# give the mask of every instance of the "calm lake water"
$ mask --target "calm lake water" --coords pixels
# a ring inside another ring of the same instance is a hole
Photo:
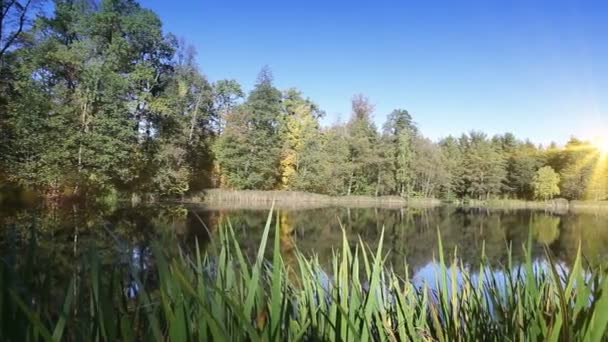
[[[443,206],[431,208],[382,209],[378,208],[353,208],[281,209],[274,213],[273,220],[279,220],[281,225],[281,247],[286,263],[296,262],[294,251],[298,249],[308,255],[317,255],[322,264],[328,265],[333,249],[341,247],[342,226],[353,246],[361,239],[375,249],[384,226],[385,250],[389,251],[388,260],[398,272],[406,272],[405,264],[407,260],[409,276],[418,281],[430,280],[435,266],[433,261],[438,255],[438,230],[441,234],[446,256],[456,251],[459,259],[467,267],[477,268],[483,249],[491,265],[506,264],[508,260],[508,247],[512,246],[514,263],[519,263],[523,258],[522,247],[530,236],[533,240],[533,255],[542,265],[545,244],[565,268],[573,262],[580,241],[583,254],[592,263],[604,262],[608,257],[608,213],[555,213],[525,210],[487,210]],[[35,268],[52,270],[58,286],[70,279],[83,256],[92,249],[99,251],[107,267],[135,267],[145,271],[153,262],[151,249],[156,243],[168,253],[177,253],[179,247],[192,251],[197,240],[202,247],[209,248],[217,239],[219,227],[229,222],[247,255],[252,256],[256,253],[268,214],[268,209],[207,208],[203,206],[162,205],[158,206],[126,207],[86,210],[74,207],[49,210],[3,208],[0,212],[0,256],[5,262],[18,268],[33,260]],[[36,246],[32,255],[32,245]]]

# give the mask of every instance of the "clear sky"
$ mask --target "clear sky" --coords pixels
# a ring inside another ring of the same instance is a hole
[[[365,93],[376,106],[375,120],[380,125],[392,108],[408,109],[425,135],[433,139],[476,129],[492,134],[509,131],[538,143],[553,141],[563,144],[573,135],[588,139],[608,134],[608,1],[556,0],[552,1],[516,0],[454,1],[367,1],[363,2],[340,0],[277,1],[223,0],[141,0],[143,6],[155,10],[163,20],[166,30],[186,39],[199,51],[198,60],[203,72],[213,81],[225,78],[237,79],[249,92],[261,67],[269,64],[279,88],[298,87],[328,113],[323,123],[329,124],[350,115],[350,99],[354,93]]]

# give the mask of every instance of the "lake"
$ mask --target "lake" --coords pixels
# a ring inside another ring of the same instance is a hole
[[[583,254],[592,264],[602,261],[608,256],[608,213],[556,213],[526,210],[491,210],[442,206],[430,208],[346,208],[338,207],[297,209],[293,208],[276,210],[273,214],[273,222],[279,221],[283,256],[287,262],[295,262],[295,249],[307,255],[316,255],[323,264],[327,264],[334,250],[340,247],[343,229],[353,247],[360,239],[374,250],[384,228],[384,247],[388,254],[388,260],[397,271],[404,272],[406,261],[411,277],[432,265],[438,254],[438,231],[441,236],[446,255],[456,254],[464,266],[477,267],[483,252],[490,264],[508,263],[508,248],[512,248],[515,262],[521,259],[528,236],[533,240],[533,256],[542,260],[545,256],[544,245],[566,267],[574,258],[580,241]],[[0,221],[3,227],[1,241],[3,259],[16,263],[25,260],[25,254],[34,236],[37,243],[36,254],[42,264],[68,276],[81,255],[92,249],[102,252],[105,263],[120,265],[137,264],[141,267],[152,261],[150,249],[154,243],[160,243],[168,253],[175,253],[180,245],[185,251],[192,251],[197,240],[203,248],[209,248],[217,240],[219,228],[231,224],[246,255],[255,256],[268,215],[269,209],[208,208],[195,205],[159,205],[85,210],[76,207],[41,211],[32,209],[0,211]]]
[[[446,255],[456,254],[465,267],[477,268],[482,254],[486,256],[489,266],[508,263],[510,247],[515,265],[523,259],[523,245],[532,237],[532,254],[540,263],[546,256],[545,246],[565,268],[574,260],[580,242],[583,254],[592,265],[608,258],[608,216],[605,212],[565,213],[525,210],[494,210],[441,206],[429,208],[351,208],[335,207],[278,209],[273,214],[273,222],[279,221],[281,248],[286,263],[296,263],[296,249],[307,255],[315,255],[329,271],[329,261],[334,250],[341,246],[343,230],[353,247],[362,241],[374,250],[384,229],[384,247],[388,254],[388,261],[396,271],[419,281],[429,280],[438,255],[438,232],[440,233]],[[168,254],[177,254],[180,249],[187,252],[194,251],[197,240],[201,247],[213,251],[218,239],[220,227],[231,225],[246,255],[253,257],[257,251],[269,210],[265,208],[250,209],[167,204],[150,206],[84,209],[75,207],[38,210],[29,208],[13,209],[4,208],[0,213],[1,232],[0,241],[1,258],[18,269],[33,260],[34,268],[53,269],[56,285],[67,283],[81,263],[82,256],[93,250],[97,250],[107,268],[128,267],[146,271],[153,262],[152,247],[157,246]]]

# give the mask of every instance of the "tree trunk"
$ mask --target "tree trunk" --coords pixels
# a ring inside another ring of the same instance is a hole
[[[380,172],[378,172],[377,177],[377,183],[376,188],[375,195],[377,198],[379,194],[380,182]]]
[[[196,120],[198,111],[202,97],[202,92],[201,92],[198,97],[193,111],[190,128],[189,135],[188,143],[191,144],[193,138],[194,128],[196,124]]]
[[[83,135],[79,140],[78,159],[78,173],[82,172],[83,167],[82,163],[83,145],[83,140],[89,130],[88,125],[88,96],[89,95],[85,94],[84,102],[82,107],[81,116],[81,127]]]
[[[427,176],[425,184],[425,191],[424,189],[425,198],[429,198],[430,196],[430,189],[431,177],[429,176]]]
[[[3,29],[4,17],[4,13],[0,13],[0,43],[2,42],[3,36]],[[0,0],[0,10],[4,9],[5,3],[4,5],[5,1],[4,0]],[[3,66],[3,59],[1,54],[0,57],[0,70]]]

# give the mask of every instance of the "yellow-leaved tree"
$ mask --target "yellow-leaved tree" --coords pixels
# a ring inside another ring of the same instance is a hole
[[[538,170],[534,178],[533,183],[534,192],[537,199],[544,200],[549,200],[555,196],[560,194],[560,190],[559,186],[560,178],[558,174],[549,166],[544,166]]]
[[[318,119],[322,113],[314,103],[308,99],[303,98],[300,91],[296,89],[289,89],[285,94],[284,104],[286,113],[284,120],[281,134],[284,144],[280,162],[281,172],[281,188],[288,190],[304,190],[305,186],[300,183],[298,179],[306,170],[306,166],[302,158],[314,144],[318,142],[320,136],[320,132]]]

